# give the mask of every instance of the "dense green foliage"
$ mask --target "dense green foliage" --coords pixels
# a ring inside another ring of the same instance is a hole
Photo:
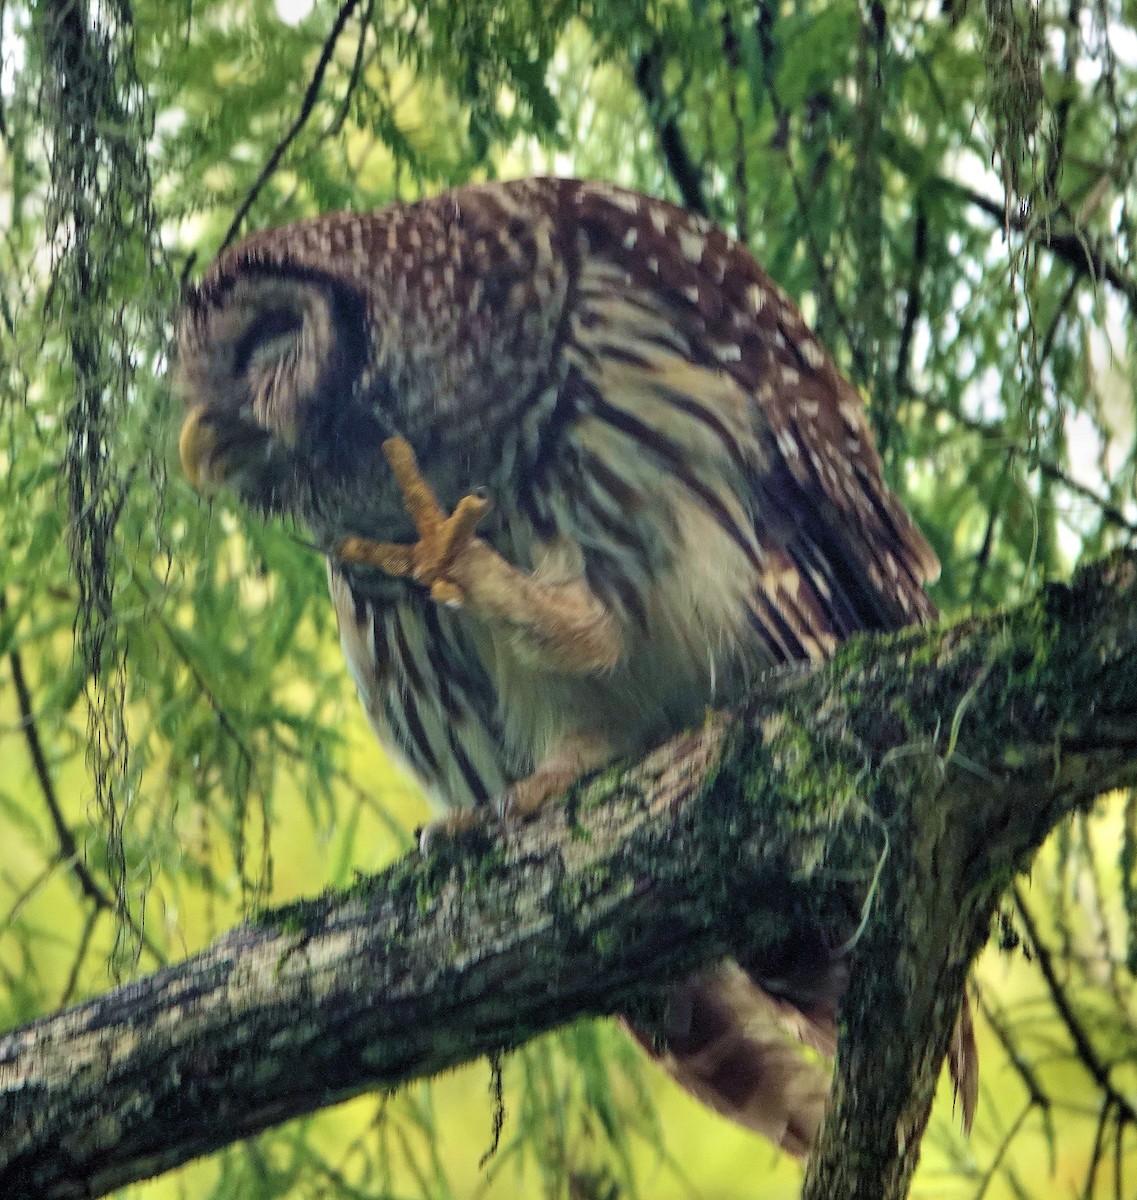
[[[609,178],[701,208],[749,243],[868,396],[889,472],[943,560],[936,598],[946,613],[1004,601],[1137,533],[1133,335],[1137,302],[1137,8],[1128,0],[898,2],[690,0],[317,0],[310,4],[250,0],[0,0],[0,846],[0,1016],[5,1028],[107,984],[107,962],[128,975],[199,944],[263,898],[290,899],[391,859],[424,811],[368,744],[337,652],[321,562],[294,531],[201,503],[171,468],[178,412],[164,379],[171,317],[180,285],[241,232],[340,207],[366,209],[472,178],[548,171]],[[1133,1095],[1137,1037],[1131,970],[1137,966],[1137,801],[1123,799],[1061,832],[1005,915],[1004,950],[983,975],[988,1092],[969,1146],[942,1119],[925,1165],[928,1195],[1047,1195],[1056,1186],[1106,1197],[1137,1146]],[[477,1173],[491,1123],[484,1077],[467,1076],[437,1107],[428,1088],[282,1131],[192,1177],[191,1195],[422,1195],[513,1194],[516,1165],[533,1194],[592,1197],[661,1192],[657,1161],[679,1163],[705,1195],[792,1195],[794,1174],[784,1167],[763,1193],[753,1169],[719,1176],[681,1141],[693,1110],[659,1124],[630,1049],[612,1032],[582,1025],[504,1064],[508,1116],[498,1156]],[[716,1153],[766,1167],[766,1151],[716,1128]],[[442,1126],[478,1130],[476,1149]],[[678,1165],[665,1185],[683,1194]]]

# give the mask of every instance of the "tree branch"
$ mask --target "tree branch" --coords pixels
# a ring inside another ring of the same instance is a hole
[[[1105,281],[1125,297],[1132,312],[1137,312],[1137,281],[1127,276],[1102,247],[1100,239],[1068,222],[1060,227],[1053,218],[1047,221],[1033,221],[1019,213],[1011,213],[1009,226],[1047,250],[1074,270],[1079,277]],[[1008,225],[1008,217],[1003,203],[992,199],[967,186],[945,177],[930,180],[930,185],[977,208],[1004,225]]]
[[[58,844],[58,861],[71,872],[81,892],[99,909],[114,910],[114,900],[105,893],[91,874],[62,811],[38,728],[31,691],[24,672],[22,656],[14,640],[14,647],[7,654],[20,717],[20,722],[35,776],[39,785]],[[6,594],[0,590],[0,619],[9,614]]]
[[[634,64],[634,80],[644,102],[650,121],[655,129],[666,165],[687,209],[705,217],[711,215],[705,194],[702,168],[691,156],[685,142],[675,113],[668,111],[669,105],[662,78],[664,59],[662,46],[657,41],[652,47],[639,55]]]
[[[227,248],[234,240],[260,192],[271,177],[285,153],[302,130],[314,111],[324,77],[346,23],[361,0],[343,0],[322,49],[296,118],[272,151],[234,216],[221,242],[218,253]]]
[[[806,935],[849,947],[850,975],[831,1106],[806,1178],[804,1197],[897,1198],[905,1195],[970,962],[984,940],[999,895],[1061,818],[1111,788],[1137,782],[1137,554],[1117,556],[1007,614],[849,644],[823,669],[774,675],[738,720],[717,717],[632,766],[607,769],[527,824],[494,837],[490,825],[441,845],[425,860],[413,855],[344,895],[327,895],[266,914],[183,963],[0,1038],[0,1195],[95,1197],[304,1112],[521,1044],[536,1034],[580,1015],[628,1012],[649,1021],[659,987],[728,952],[760,973]]]
[[[1120,1118],[1137,1126],[1137,1109],[1115,1086],[1112,1076],[1112,1065],[1102,1060],[1094,1046],[1088,1033],[1074,1011],[1058,977],[1052,956],[1039,935],[1036,923],[1017,884],[1013,890],[1015,908],[1029,938],[1033,954],[1038,963],[1055,1008],[1072,1041],[1077,1058],[1101,1090],[1107,1106],[1115,1108]]]

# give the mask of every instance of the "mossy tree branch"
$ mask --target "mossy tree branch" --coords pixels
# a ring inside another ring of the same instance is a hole
[[[490,1051],[507,1050],[577,1015],[632,1011],[647,1021],[660,986],[725,953],[767,970],[805,936],[850,945],[850,977],[831,1108],[806,1176],[805,1197],[904,1197],[965,979],[1000,894],[1060,819],[1115,786],[1137,783],[1137,553],[1106,561],[1010,613],[848,645],[824,670],[774,677],[739,719],[715,718],[632,767],[609,769],[525,826],[495,838],[488,827],[401,862],[348,893],[304,901],[244,925],[188,961],[0,1038],[0,1195],[96,1196],[355,1093],[431,1074]]]

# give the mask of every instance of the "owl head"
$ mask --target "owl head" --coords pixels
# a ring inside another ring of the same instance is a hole
[[[189,480],[203,492],[229,486],[247,504],[266,511],[293,511],[312,520],[316,500],[339,487],[359,489],[361,471],[379,481],[379,445],[397,426],[394,398],[375,366],[367,294],[333,262],[316,268],[305,251],[310,239],[269,234],[249,239],[218,260],[185,302],[177,328],[175,386],[188,408],[180,439],[181,459]]]
[[[453,501],[472,486],[493,486],[487,475],[503,458],[501,446],[533,407],[532,398],[556,386],[549,372],[565,300],[566,268],[554,245],[549,196],[513,187],[473,186],[414,204],[393,206],[371,215],[332,214],[256,234],[219,257],[187,299],[178,325],[175,381],[189,411],[181,435],[181,458],[190,480],[203,491],[228,485],[246,502],[267,511],[289,511],[335,535],[382,530],[406,518],[400,497],[380,452],[381,441],[397,433],[409,439],[441,499]]]

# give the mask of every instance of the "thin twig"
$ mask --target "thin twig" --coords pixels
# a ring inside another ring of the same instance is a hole
[[[9,651],[8,658],[20,716],[20,723],[36,777],[54,830],[58,847],[58,860],[72,873],[82,893],[99,908],[115,909],[114,903],[98,884],[84,862],[78,844],[64,817],[39,732],[31,691],[28,685],[19,649],[14,647]],[[6,616],[9,611],[6,594],[0,592],[0,617]]]
[[[101,907],[94,907],[88,911],[73,962],[64,988],[59,1001],[59,1007],[65,1007],[73,1001],[78,987],[79,976],[91,942],[96,924],[102,912]]]
[[[1117,1130],[1114,1147],[1114,1180],[1115,1200],[1122,1200],[1123,1185],[1122,1187],[1124,1152],[1124,1137],[1126,1126],[1125,1120],[1119,1117],[1117,1121]]]
[[[337,136],[346,122],[351,100],[359,86],[362,76],[367,38],[374,12],[375,0],[367,0],[367,6],[360,20],[360,33],[352,68],[339,109],[325,136]]]
[[[634,79],[656,133],[666,165],[685,206],[690,210],[702,216],[709,216],[709,209],[705,194],[702,170],[692,157],[687,148],[675,115],[664,113],[667,100],[662,83],[662,49],[657,41],[651,48],[640,55],[634,66]]]
[[[1006,1132],[981,1179],[979,1188],[972,1200],[983,1200],[995,1176],[998,1172],[1012,1143],[1032,1109],[1032,1105],[1028,1103],[1022,1109]]]
[[[1039,368],[1046,362],[1053,348],[1059,326],[1073,298],[1082,279],[1076,272],[1072,272],[1070,280],[1057,306],[1043,338],[1039,352],[1038,364]]]
[[[898,342],[894,378],[897,394],[901,393],[907,385],[912,345],[915,329],[922,307],[922,280],[927,258],[928,240],[928,222],[926,212],[921,199],[917,196],[915,217],[913,225],[912,261],[903,321]]]
[[[748,241],[749,223],[749,196],[745,132],[738,101],[738,77],[742,69],[739,44],[730,12],[724,12],[722,19],[722,41],[724,57],[731,74],[727,94],[728,105],[734,132],[734,169],[736,210],[735,225],[737,239],[744,244]]]
[[[344,0],[324,44],[314,72],[304,96],[299,113],[289,129],[272,151],[235,215],[219,247],[219,253],[231,244],[264,186],[275,171],[286,151],[302,130],[314,110],[324,76],[331,61],[338,39],[351,15],[358,6],[361,0]]]
[[[1099,1166],[1102,1160],[1106,1130],[1108,1126],[1112,1105],[1108,1098],[1102,1105],[1096,1127],[1094,1139],[1090,1155],[1086,1182],[1082,1193],[1086,1200],[1093,1200],[1095,1182]]]
[[[772,32],[773,21],[763,9],[766,18],[757,24],[759,55],[761,60],[763,81],[778,127],[787,130],[785,138],[779,140],[779,147],[785,160],[787,173],[801,220],[803,242],[813,261],[825,311],[833,318],[848,347],[857,375],[865,382],[871,378],[870,366],[848,319],[838,302],[836,289],[822,251],[817,242],[809,215],[809,200],[793,163],[790,113],[782,101],[777,90],[774,68],[775,45]]]
[[[996,1013],[981,992],[976,1000],[988,1026],[994,1033],[1011,1065],[1026,1089],[1031,1106],[1039,1109],[1049,1150],[1051,1171],[1054,1170],[1056,1137],[1053,1121],[1051,1097],[1046,1092],[1033,1067],[1021,1054],[1010,1033],[1004,1024],[1002,1011]]]
[[[1137,537],[1137,520],[1129,517],[1109,499],[1091,487],[1075,479],[1062,468],[1050,460],[1035,455],[1030,463],[1044,475],[1097,507],[1105,519],[1132,537]],[[904,391],[908,399],[923,404],[929,411],[946,414],[970,432],[1003,446],[1009,441],[1007,432],[998,426],[970,417],[951,405],[917,392],[909,385]]]
[[[197,688],[216,717],[221,730],[235,746],[239,757],[252,778],[257,776],[257,765],[255,756],[241,735],[221,700],[215,693],[191,654],[184,644],[180,631],[167,620],[137,572],[132,572],[132,581],[148,607],[151,618],[161,630],[175,655],[187,669]]]
[[[1063,73],[1063,87],[1054,106],[1053,137],[1048,149],[1044,187],[1044,194],[1050,203],[1057,203],[1057,191],[1065,153],[1070,110],[1076,90],[1082,0],[1070,0],[1066,22]]]
[[[975,571],[971,582],[970,597],[972,604],[978,600],[989,565],[995,538],[995,532],[1002,515],[1003,506],[1007,497],[1007,486],[1017,447],[1012,446],[1007,451],[1001,476],[996,485],[997,489],[990,501],[984,535],[975,560]]]
[[[1112,1083],[1111,1068],[1101,1060],[1080,1021],[1071,1006],[1055,970],[1051,954],[1039,937],[1037,928],[1020,889],[1016,884],[1013,891],[1016,908],[1034,950],[1034,955],[1051,996],[1054,1005],[1074,1045],[1077,1058],[1104,1093],[1107,1101],[1116,1107],[1119,1118],[1131,1123],[1137,1123],[1137,1111],[1127,1097],[1117,1090]]]

